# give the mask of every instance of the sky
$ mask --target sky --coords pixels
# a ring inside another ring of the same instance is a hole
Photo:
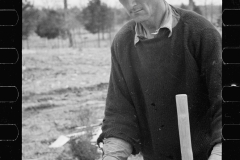
[[[37,7],[48,7],[53,8],[57,7],[58,8],[62,8],[63,6],[63,0],[28,0],[31,2]],[[76,6],[78,7],[82,7],[86,6],[89,0],[68,0],[68,4],[69,8]],[[211,4],[211,2],[215,5],[220,5],[222,4],[222,0],[199,0],[194,0],[195,4],[198,5],[204,5],[206,1],[207,4]],[[103,2],[109,5],[109,6],[116,7],[121,7],[121,5],[118,0],[100,0]],[[187,5],[189,0],[165,0],[169,3],[173,5],[180,5],[182,3]]]

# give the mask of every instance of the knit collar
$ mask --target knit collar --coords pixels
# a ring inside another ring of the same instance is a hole
[[[172,29],[175,27],[179,20],[180,16],[173,7],[166,2],[164,0],[166,8],[166,13],[164,17],[162,18],[164,18],[163,22],[159,28],[155,31],[156,32],[151,33],[155,35],[158,34],[160,29],[163,28],[167,28],[170,32],[168,37],[170,37],[172,34]],[[135,45],[138,41],[139,43],[140,38],[147,38],[147,34],[146,31],[141,24],[142,23],[136,23],[135,28],[135,34],[134,43]]]

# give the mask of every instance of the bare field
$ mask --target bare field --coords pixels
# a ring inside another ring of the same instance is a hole
[[[67,146],[55,149],[52,149],[48,147],[58,136],[78,132],[73,128],[85,125],[96,123],[98,119],[102,118],[105,105],[105,100],[107,91],[110,68],[110,48],[98,48],[96,49],[85,49],[81,50],[73,49],[50,49],[46,50],[42,49],[34,50],[23,50],[23,55],[22,60],[23,64],[22,75],[22,145],[22,160],[28,160],[32,159],[37,160],[54,160],[60,155]]]
[[[109,48],[97,48],[77,50],[78,49],[49,49],[23,50],[22,63],[23,63],[22,72],[22,160],[56,160],[69,147],[67,143],[62,147],[53,149],[48,146],[60,136],[77,132],[76,127],[99,123],[98,119],[102,119],[104,110],[110,71],[110,49]],[[138,160],[142,158],[138,156],[133,157],[128,158],[132,160]]]

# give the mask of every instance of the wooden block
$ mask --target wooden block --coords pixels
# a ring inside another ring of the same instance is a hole
[[[191,142],[190,125],[189,119],[188,106],[187,95],[185,94],[178,94],[180,95],[176,95],[176,104],[177,108],[178,120],[179,133],[181,150],[182,160],[193,160],[193,156]]]

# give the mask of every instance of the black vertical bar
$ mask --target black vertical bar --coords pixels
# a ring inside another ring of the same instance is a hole
[[[21,159],[22,155],[22,134],[21,130],[22,122],[21,107],[22,103],[21,98],[22,100],[22,73],[21,75],[22,61],[21,55],[22,49],[22,38],[22,25],[21,21],[22,17],[22,2],[17,0],[0,0],[0,20],[1,18],[0,27],[0,159],[16,160]]]
[[[227,11],[223,15],[223,23],[224,23],[222,32],[223,42],[223,62],[224,60],[223,67],[223,87],[224,87],[222,91],[223,99],[226,100],[223,104],[223,127],[223,133],[222,159],[240,159],[240,140],[233,140],[234,138],[238,139],[239,130],[239,126],[240,102],[239,103],[240,96],[238,92],[240,91],[239,87],[240,81],[239,83],[239,78],[235,78],[239,75],[239,66],[235,63],[239,63],[238,56],[239,58],[240,42],[240,27],[238,26],[239,20],[238,15],[236,15],[236,9],[240,9],[240,0],[222,0],[223,4],[222,11]],[[224,126],[228,124],[233,124],[227,127]]]

